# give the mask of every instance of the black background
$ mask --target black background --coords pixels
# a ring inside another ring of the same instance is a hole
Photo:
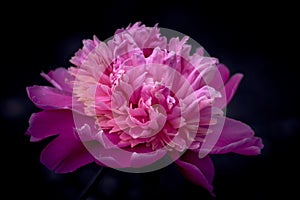
[[[24,136],[31,112],[39,112],[27,98],[25,86],[49,84],[39,76],[41,71],[47,72],[58,67],[70,67],[69,59],[82,45],[81,40],[97,35],[99,39],[104,40],[111,36],[117,28],[125,27],[130,23],[141,21],[149,27],[159,23],[160,27],[173,29],[188,35],[201,44],[211,55],[227,65],[233,73],[240,72],[245,75],[235,97],[227,109],[227,115],[249,124],[263,140],[265,147],[260,156],[252,157],[229,154],[213,156],[216,172],[214,182],[217,199],[273,199],[277,197],[287,199],[295,199],[298,195],[298,156],[300,123],[298,77],[299,59],[298,34],[296,30],[298,24],[296,6],[285,2],[264,5],[252,2],[242,2],[235,4],[207,2],[190,3],[186,2],[176,3],[129,1],[117,2],[95,3],[79,2],[65,7],[60,4],[17,4],[2,7],[8,12],[1,12],[1,103],[1,174],[2,195],[8,195],[7,199],[18,199],[19,194],[24,199],[77,199],[85,187],[97,171],[99,167],[93,164],[81,168],[71,174],[55,174],[44,167],[39,161],[39,154],[48,141],[37,143],[29,143],[29,137]],[[142,174],[129,174],[112,170],[108,171],[96,191],[92,193],[90,199],[150,199],[154,198],[183,199],[210,199],[206,191],[187,182],[177,170],[175,166],[171,165],[157,172]]]

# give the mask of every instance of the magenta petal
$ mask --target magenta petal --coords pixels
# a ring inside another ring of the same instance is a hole
[[[56,172],[60,173],[64,173],[73,171],[78,168],[91,162],[95,159],[90,155],[81,142],[76,136],[73,131],[74,125],[73,116],[71,111],[67,110],[46,110],[32,115],[30,119],[30,126],[27,131],[27,134],[31,136],[31,141],[38,141],[50,136],[60,135],[47,145],[41,154],[41,162],[50,169]]]
[[[210,153],[213,154],[222,154],[231,152],[236,153],[247,155],[255,155],[260,154],[261,150],[263,146],[261,139],[257,137],[254,137],[254,131],[247,125],[239,121],[233,120],[235,119],[226,118],[225,121],[221,134],[217,142]]]
[[[218,64],[218,70],[220,74],[220,76],[221,76],[224,83],[227,82],[227,81],[229,77],[230,72],[229,74],[229,69],[223,64]]]
[[[185,177],[189,180],[195,184],[202,186],[210,192],[212,196],[214,196],[212,183],[214,175],[214,168],[213,163],[209,156],[200,159],[197,153],[188,150],[181,158],[174,162],[179,166],[180,170]]]
[[[54,86],[58,89],[71,93],[72,92],[71,81],[75,80],[74,79],[67,69],[63,68],[58,68],[53,71],[51,70],[48,74],[42,73],[40,74]]]
[[[235,76],[234,74],[226,84],[225,87],[227,103],[229,103],[233,97],[243,76],[242,74],[235,74]]]
[[[228,80],[230,73],[228,68],[223,64],[217,64],[217,70],[213,71],[214,75],[212,79],[212,80],[209,81],[209,85],[214,88],[218,90],[223,88],[225,84]]]
[[[34,104],[38,107],[42,109],[71,109],[72,107],[72,96],[55,88],[48,87],[46,86],[33,86],[31,87],[27,87],[27,92],[29,97]]]
[[[235,74],[229,79],[227,83],[225,83],[225,88],[220,88],[220,93],[221,91],[222,98],[217,98],[215,101],[214,106],[215,106],[222,109],[230,102],[236,92],[237,89],[240,82],[243,77],[243,75],[241,74]],[[223,73],[222,78],[224,78],[224,74]],[[226,100],[225,98],[226,96]]]
[[[67,131],[64,135],[61,135],[56,138],[45,147],[41,154],[40,161],[47,167],[57,173],[66,173],[71,172],[75,170],[80,167],[90,163],[94,161],[93,156],[89,153],[81,142],[75,135],[73,131],[71,126],[68,133]]]
[[[99,150],[102,150],[97,153],[99,154],[92,154],[94,155],[96,160],[99,165],[104,165],[108,166],[112,168],[128,168],[136,169],[146,167],[154,163],[160,159],[165,155],[166,155],[166,151],[164,149],[160,149],[155,151],[145,153],[131,152],[123,151],[125,150],[114,148],[116,149],[106,149],[104,148]]]
[[[74,125],[72,114],[72,112],[68,110],[45,110],[38,113],[35,113],[31,115],[29,122],[29,127],[26,133],[26,134],[31,136],[31,141],[38,141],[51,136],[63,134],[70,131]]]

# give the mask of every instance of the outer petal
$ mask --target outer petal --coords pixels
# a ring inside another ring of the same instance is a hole
[[[162,149],[157,150],[155,151],[143,153],[138,151],[142,151],[145,149],[141,149],[141,150],[137,147],[130,150],[134,152],[129,152],[124,149],[125,150],[115,148],[109,149],[104,149],[106,148],[96,150],[95,154],[93,154],[93,150],[91,150],[92,154],[94,155],[97,162],[97,164],[99,160],[100,164],[109,166],[113,168],[135,168],[137,171],[139,168],[148,167],[152,164],[154,163],[166,155],[166,150]]]
[[[242,74],[235,74],[235,76],[234,74],[226,84],[225,87],[227,103],[229,103],[233,97],[243,76]]]
[[[207,156],[203,158],[199,158],[197,153],[188,150],[181,158],[174,162],[179,166],[180,170],[187,179],[194,183],[203,187],[208,190],[211,194],[213,196],[214,196],[212,183],[214,175],[214,168],[212,160]]]
[[[68,127],[73,127],[74,125],[72,114],[72,112],[67,110],[45,110],[38,113],[35,113],[31,115],[29,122],[29,127],[26,133],[26,134],[31,136],[31,141],[38,141],[51,136],[65,134],[70,128]]]
[[[232,76],[225,85],[225,88],[220,88],[220,91],[222,95],[222,98],[216,99],[214,106],[218,107],[222,109],[230,102],[234,95],[243,76],[242,74],[236,74]],[[222,76],[223,78],[223,75]],[[224,99],[225,98],[227,99]]]
[[[229,74],[229,69],[223,64],[218,64],[217,67],[218,65],[218,70],[220,74],[220,76],[221,76],[224,83],[227,82],[230,72]]]
[[[77,128],[78,135],[85,144],[85,146],[88,150],[94,157],[96,161],[100,165],[105,165],[114,168],[142,168],[152,164],[163,157],[167,153],[165,149],[159,149],[154,151],[149,147],[140,146],[138,145],[133,148],[130,147],[120,148],[118,144],[120,140],[117,134],[110,134],[105,131],[100,131],[97,129],[95,130],[94,122],[93,118],[82,119],[78,118],[76,121],[76,125],[81,128]],[[92,121],[88,120],[92,119]]]
[[[45,86],[34,86],[30,87],[27,87],[27,92],[29,97],[34,104],[38,107],[42,109],[71,109],[72,107],[72,96],[66,93],[55,88],[53,88]]]
[[[42,152],[40,159],[42,163],[50,169],[58,173],[64,173],[71,172],[75,170],[80,167],[93,162],[94,160],[93,156],[88,152],[81,142],[75,135],[71,126],[68,131],[64,134],[59,136],[46,146]]]
[[[75,80],[74,79],[67,69],[63,68],[58,68],[53,71],[52,70],[47,74],[46,74],[42,72],[41,75],[55,87],[60,90],[66,91],[66,92],[70,93],[72,92],[71,81]]]
[[[81,66],[81,65],[85,60],[90,52],[94,50],[95,48],[100,42],[96,36],[94,36],[93,40],[83,40],[83,48],[77,51],[73,57],[71,58],[70,62],[79,67]]]
[[[210,153],[213,154],[222,154],[231,152],[236,153],[247,155],[255,155],[260,154],[261,150],[263,146],[261,139],[257,137],[254,137],[254,131],[247,125],[239,121],[233,120],[235,119],[226,118],[225,121],[221,134],[217,142]],[[213,136],[213,133],[210,134]]]
[[[32,115],[30,119],[30,126],[27,131],[26,135],[27,134],[31,136],[31,141],[38,141],[50,136],[60,135],[47,145],[41,154],[41,162],[50,169],[58,173],[64,173],[73,171],[82,166],[94,161],[94,159],[86,149],[81,142],[76,136],[74,132],[74,123],[73,119],[72,112],[68,110],[46,110]]]

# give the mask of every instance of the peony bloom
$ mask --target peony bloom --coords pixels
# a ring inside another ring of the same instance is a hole
[[[32,114],[29,121],[30,125],[26,134],[30,135],[30,141],[39,141],[51,136],[58,136],[44,148],[41,154],[41,162],[50,169],[58,173],[64,173],[71,172],[84,165],[94,162],[100,165],[130,172],[144,172],[156,170],[174,162],[188,179],[206,189],[213,195],[213,187],[214,167],[209,155],[214,154],[236,153],[247,155],[255,155],[259,154],[263,146],[260,138],[254,136],[253,130],[247,125],[239,121],[225,117],[225,107],[232,98],[242,78],[242,74],[236,74],[230,77],[228,68],[219,63],[218,59],[206,56],[204,49],[200,47],[192,53],[192,46],[187,43],[189,37],[170,37],[162,36],[157,26],[149,27],[137,23],[124,29],[117,30],[113,37],[104,43],[95,37],[91,40],[84,40],[82,49],[78,51],[70,61],[74,66],[67,69],[59,68],[48,73],[40,74],[54,86],[33,86],[27,88],[28,95],[32,102],[43,111]]]

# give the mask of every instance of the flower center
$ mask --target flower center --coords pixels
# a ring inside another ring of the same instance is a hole
[[[148,79],[147,82],[143,84],[143,86],[136,90],[134,92],[129,101],[132,108],[142,108],[146,110],[147,110],[152,106],[158,104],[162,106],[166,111],[170,111],[177,103],[178,101],[175,96],[170,89],[164,86],[163,83],[159,82],[155,82],[151,79]]]
[[[141,134],[136,134],[130,130],[127,132],[134,138],[144,138],[153,136],[162,130],[165,124],[167,114],[176,102],[176,99],[172,95],[169,89],[165,87],[165,86],[158,82],[154,82],[152,79],[148,79],[143,85],[133,92],[129,100],[128,112],[130,121],[131,127],[134,126],[133,129],[137,129],[141,128]]]

